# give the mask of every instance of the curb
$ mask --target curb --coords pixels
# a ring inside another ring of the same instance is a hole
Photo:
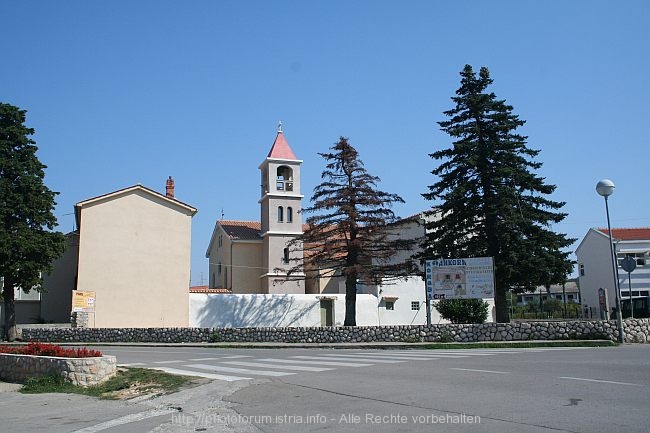
[[[449,348],[470,349],[474,348],[481,349],[512,347],[532,348],[537,347],[574,347],[578,346],[587,347],[617,346],[620,344],[609,340],[540,340],[518,341],[480,342],[450,342],[446,343],[438,342],[418,342],[414,343],[396,342],[362,342],[340,343],[293,343],[263,342],[232,342],[210,343],[181,343],[149,342],[52,342],[61,346],[93,346],[116,347],[175,347],[251,349],[286,349],[305,348],[336,349],[381,349],[390,350],[434,348],[439,349]],[[5,345],[24,345],[28,343],[15,342],[13,343],[1,343]]]

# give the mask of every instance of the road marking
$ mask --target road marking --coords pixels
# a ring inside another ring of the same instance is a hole
[[[558,377],[561,379],[574,380],[592,382],[598,383],[613,384],[619,385],[634,386],[642,386],[644,385],[633,383],[621,382],[615,381],[601,380],[584,378],[570,377]]]
[[[328,357],[324,359],[328,359],[343,361],[350,361],[355,360],[367,362],[378,363],[401,363],[405,361],[400,360],[396,360],[376,359],[369,357],[357,357],[353,355],[336,355],[324,354],[321,356]],[[308,357],[298,356],[295,358],[308,359],[323,359],[319,357]]]
[[[451,358],[466,358],[471,355],[466,355],[459,353],[458,354],[454,353],[450,353],[444,352],[446,353],[439,353],[427,355],[421,356],[423,355],[412,355],[405,353],[401,353],[394,355],[380,353],[369,355],[371,354],[366,354],[366,356],[379,356],[394,357],[398,360],[400,356],[406,359],[414,359],[418,357],[426,359]]]
[[[126,367],[142,366],[146,365],[145,363],[137,362],[133,363],[121,363],[117,366]]]
[[[381,359],[391,359],[411,361],[425,361],[433,359],[437,359],[437,357],[432,357],[426,356],[422,357],[406,355],[396,354],[372,353],[374,354],[362,353],[356,353],[352,354],[345,354],[341,356],[350,356],[366,358],[367,357],[377,357]]]
[[[215,357],[208,357],[204,358],[196,358],[188,359],[188,361],[207,361],[218,360],[221,358]]]
[[[246,377],[232,376],[216,374],[207,373],[198,371],[179,369],[164,367],[157,367],[156,370],[161,370],[171,374],[189,376],[195,376],[218,380],[229,381],[227,382],[242,380],[247,380],[252,378]]]
[[[239,373],[255,375],[270,376],[284,376],[296,374],[292,372],[268,371],[257,370],[237,368],[220,366],[216,365],[198,364],[192,364],[184,366],[187,367],[202,369],[206,370],[219,371],[231,373]]]
[[[121,425],[139,421],[150,418],[177,413],[178,409],[168,408],[163,409],[153,409],[128,415],[117,418],[107,421],[72,432],[73,433],[93,433],[112,428]]]
[[[278,368],[280,368],[289,370],[304,371],[316,372],[329,371],[333,368],[326,368],[314,367],[295,365],[275,365],[267,363],[257,362],[235,361],[229,361],[227,362],[223,362],[223,364],[236,365],[252,367]]]
[[[331,366],[354,367],[365,367],[372,366],[372,364],[358,363],[335,362],[331,361],[319,361],[323,358],[311,357],[318,361],[311,361],[307,362],[303,360],[288,359],[284,359],[268,358],[260,359],[260,361],[269,362],[285,363],[294,364],[306,364],[313,365],[313,364],[320,365]]]
[[[186,361],[180,360],[170,360],[166,361],[156,361],[152,363],[154,364],[169,364],[185,362]]]
[[[228,359],[233,359],[246,358],[250,358],[253,356],[245,355],[230,355],[228,356],[224,356],[221,358]]]
[[[452,370],[462,371],[477,372],[485,373],[502,374],[509,374],[509,372],[498,371],[484,370],[476,369],[456,368],[449,368]]]

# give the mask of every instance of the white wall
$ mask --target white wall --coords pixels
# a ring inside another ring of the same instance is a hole
[[[189,327],[298,327],[321,326],[320,307],[320,299],[324,295],[314,294],[286,294],[282,295],[254,294],[235,295],[191,293],[189,297]],[[382,292],[379,297],[372,294],[357,294],[356,317],[358,326],[426,324],[426,307],[424,303],[424,283],[418,276],[394,285],[381,286]],[[345,317],[345,293],[326,295],[328,299],[334,298],[334,324],[342,327]],[[382,297],[397,297],[394,303],[394,310],[386,310]],[[432,324],[446,323],[432,306]],[[493,321],[494,303],[493,299],[485,299],[490,305],[488,321]],[[411,301],[418,301],[420,310],[411,310]]]

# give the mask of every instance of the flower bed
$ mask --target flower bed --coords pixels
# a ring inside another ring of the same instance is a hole
[[[0,353],[42,356],[49,356],[71,358],[101,357],[102,353],[95,350],[90,350],[85,347],[81,348],[73,349],[64,348],[60,346],[52,344],[36,342],[31,342],[26,346],[0,346]]]
[[[76,385],[86,386],[101,383],[116,374],[116,358],[112,356],[102,356],[101,352],[85,348],[69,349],[57,345],[38,343],[31,343],[26,346],[0,346],[0,379],[13,382],[24,382],[30,378],[48,375],[59,375]]]

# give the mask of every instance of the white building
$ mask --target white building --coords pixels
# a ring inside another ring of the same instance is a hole
[[[579,273],[579,282],[583,306],[588,310],[591,317],[608,317],[615,306],[615,281],[611,258],[608,230],[591,228],[580,243],[576,251]],[[623,312],[626,317],[629,313],[630,284],[635,311],[647,309],[647,299],[650,294],[650,228],[614,228],[612,233],[617,259],[618,280],[623,302]],[[627,256],[634,258],[637,267],[630,275],[621,268],[619,261]],[[599,289],[603,289],[604,297],[599,296]]]

